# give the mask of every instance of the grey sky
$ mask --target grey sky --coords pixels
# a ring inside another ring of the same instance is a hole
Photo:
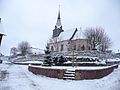
[[[61,17],[62,21],[63,29],[66,30],[73,28],[78,28],[82,27],[83,30],[88,27],[99,27],[99,26],[103,27],[108,35],[112,40],[113,44],[111,49],[116,50],[120,49],[120,41],[119,37],[120,33],[120,1],[118,0],[0,0],[0,17],[2,18],[2,22],[4,29],[4,30],[7,35],[3,40],[2,47],[1,45],[0,49],[3,54],[9,55],[10,49],[11,47],[16,46],[17,46],[18,43],[22,41],[26,41],[30,42],[31,46],[39,48],[44,48],[48,39],[52,34],[52,30],[53,30],[56,23],[58,11],[58,7],[60,3],[61,7]]]

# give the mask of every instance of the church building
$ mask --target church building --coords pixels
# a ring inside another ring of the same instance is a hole
[[[74,50],[75,51],[80,51],[89,50],[91,49],[89,43],[88,45],[88,40],[81,35],[81,28],[79,31],[77,28],[68,30],[63,30],[62,24],[61,22],[60,11],[59,9],[57,21],[55,27],[53,31],[52,38],[51,38],[49,43],[48,43],[50,51],[52,52],[63,53],[69,52]]]

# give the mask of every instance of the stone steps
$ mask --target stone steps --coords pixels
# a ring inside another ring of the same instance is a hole
[[[70,80],[74,80],[75,78],[75,71],[73,70],[66,70],[64,74],[64,75],[63,79],[67,80],[66,79]]]

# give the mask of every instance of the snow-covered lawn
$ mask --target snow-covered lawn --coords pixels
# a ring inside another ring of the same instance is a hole
[[[37,75],[35,75],[28,71],[28,66],[26,65],[20,65],[8,64],[2,63],[4,64],[0,64],[0,68],[1,72],[3,70],[7,70],[7,71],[9,74],[7,78],[5,80],[1,81],[0,82],[0,90],[120,90],[120,66],[119,68],[114,70],[114,72],[107,76],[101,79],[89,80],[77,80],[79,81],[72,80],[68,80],[56,79],[43,76]]]

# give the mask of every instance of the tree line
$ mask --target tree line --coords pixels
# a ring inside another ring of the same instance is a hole
[[[26,56],[24,55],[32,53],[31,47],[29,43],[30,42],[24,41],[23,41],[19,43],[17,47],[12,47],[10,53],[11,55],[15,55],[20,54],[23,56]]]
[[[90,45],[92,50],[98,50],[104,52],[108,49],[109,49],[112,43],[111,44],[111,40],[105,32],[103,28],[99,27],[95,28],[90,28],[86,29],[84,34],[86,38],[88,41],[89,45]]]

